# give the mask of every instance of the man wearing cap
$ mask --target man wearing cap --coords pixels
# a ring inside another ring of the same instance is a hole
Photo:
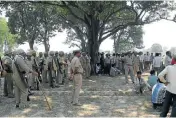
[[[64,77],[65,65],[67,65],[67,63],[65,61],[64,57],[64,53],[65,52],[61,51],[59,53],[59,62],[60,66],[59,64],[60,69],[59,73],[60,71],[59,76],[59,83],[60,85],[64,85]]]
[[[32,64],[32,69],[36,71],[37,72],[39,72],[39,68],[38,61],[36,60],[38,60],[36,56],[36,51],[34,50],[32,50],[32,58],[31,56]],[[40,88],[36,88],[38,87],[34,84],[37,83],[37,78],[39,79],[39,78],[35,76],[33,75],[32,83],[31,90],[38,89]]]
[[[49,77],[49,81],[50,87],[54,88],[55,86],[56,73],[57,69],[56,63],[54,59],[54,51],[50,51],[49,54],[48,61],[48,65],[47,63],[48,67]]]
[[[84,52],[82,52],[82,56],[80,58],[80,62],[83,68],[84,72],[84,78],[87,78],[88,76],[88,61],[87,63],[88,60],[86,58],[86,53]]]
[[[81,106],[80,105],[79,101],[78,103],[79,95],[82,85],[82,79],[83,69],[81,64],[79,58],[81,55],[80,51],[74,51],[74,55],[75,55],[71,62],[71,74],[73,75],[73,79],[74,85],[73,92],[72,101],[73,105],[77,106]]]
[[[43,81],[46,83],[48,83],[48,53],[46,51],[44,54],[44,58],[43,69],[42,73]]]
[[[12,62],[13,62],[11,58],[10,59],[11,55],[11,51],[6,51],[4,55],[5,55],[2,59],[2,61],[4,69],[7,73],[4,79],[5,79],[4,84],[4,96],[7,96],[9,98],[13,98],[14,97],[13,90],[13,81],[12,74],[13,76],[12,66]]]
[[[59,72],[60,74],[59,70],[60,72],[59,61],[59,54],[57,50],[55,53],[54,59],[56,63],[57,68],[56,77],[56,84],[58,85],[55,85],[59,87]]]
[[[25,63],[24,58],[26,54],[25,54],[24,50],[20,49],[17,50],[17,55],[15,57],[13,65],[13,77],[15,85],[15,96],[16,104],[16,108],[19,108],[20,107],[20,103],[21,103],[23,107],[29,106],[27,104],[28,88],[28,85],[25,80],[25,74],[31,73],[36,76],[38,76],[38,73],[29,68],[27,64]]]
[[[171,104],[172,102],[173,106],[172,104],[172,109],[170,117],[176,117],[176,78],[175,80],[176,76],[176,64],[172,65],[168,65],[161,73],[160,72],[158,76],[161,82],[162,82],[166,85],[166,89],[165,98],[162,111],[160,115],[160,117],[167,117],[167,115],[169,111]],[[173,59],[176,61],[176,56],[174,53]],[[167,80],[164,79],[164,76],[167,75]]]
[[[137,73],[139,70],[140,61],[139,57],[138,57],[136,52],[134,52],[133,57],[133,62],[134,74],[138,74]]]
[[[25,61],[26,63],[31,70],[32,68],[32,60],[31,59],[32,55],[32,51],[30,50],[28,50],[26,54],[27,59],[26,57]],[[27,83],[28,82],[29,89],[28,93],[29,91],[29,95],[32,95],[31,91],[31,87],[33,83],[33,77],[32,73],[28,73],[27,76],[27,81],[28,79]]]

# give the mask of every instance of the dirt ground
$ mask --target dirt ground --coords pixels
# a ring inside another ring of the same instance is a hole
[[[80,96],[80,102],[83,106],[77,107],[73,106],[70,104],[72,92],[72,82],[67,83],[65,86],[58,88],[51,89],[45,86],[45,91],[50,103],[52,106],[52,110],[50,111],[47,110],[47,106],[41,91],[35,91],[35,95],[31,96],[30,107],[25,109],[20,110],[15,108],[15,102],[14,98],[6,98],[2,96],[2,88],[1,93],[0,101],[1,99],[0,108],[0,116],[3,117],[106,117],[129,117],[127,116],[134,117],[138,116],[143,117],[158,117],[160,113],[152,109],[150,92],[146,92],[145,95],[137,95],[134,93],[132,84],[126,85],[124,84],[125,78],[121,76],[112,78],[112,77],[101,76],[97,77],[98,76],[94,76],[89,79],[83,79],[83,85]]]

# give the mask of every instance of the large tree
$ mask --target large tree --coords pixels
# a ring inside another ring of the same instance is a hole
[[[143,45],[143,32],[144,34],[142,27],[140,26],[129,26],[131,27],[127,27],[126,29],[121,30],[112,36],[112,38],[114,41],[114,49],[116,53],[118,52],[127,51],[137,47],[138,49],[138,47],[142,47]]]
[[[60,2],[39,2],[45,4],[56,5],[66,10],[67,12],[68,13],[63,16],[67,19],[65,22],[70,22],[70,25],[71,24],[73,20],[76,25],[80,22],[86,26],[86,31],[88,42],[88,49],[90,54],[92,58],[92,62],[94,62],[94,58],[96,53],[98,52],[100,44],[106,39],[113,35],[120,30],[132,25],[141,25],[155,21],[160,19],[158,15],[158,14],[163,15],[167,14],[167,11],[163,10],[161,10],[167,7],[165,3],[166,2],[158,1],[133,1],[129,2],[125,1],[85,1],[87,2],[79,1],[64,1]]]
[[[34,43],[40,43],[44,44],[45,50],[47,52],[49,51],[50,47],[49,42],[49,38],[53,37],[54,36],[56,31],[60,31],[61,27],[59,21],[60,23],[60,21],[57,14],[58,14],[58,10],[56,7],[43,4],[34,3],[30,2],[16,2],[14,3],[7,4],[9,7],[6,8],[7,12],[7,15],[6,15],[9,19],[9,25],[12,33],[17,34],[20,36],[17,38],[17,42],[20,44],[22,44],[27,41],[29,44],[30,49],[34,49],[33,48]]]

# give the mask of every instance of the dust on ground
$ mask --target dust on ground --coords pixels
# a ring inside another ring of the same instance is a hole
[[[83,105],[79,107],[72,106],[70,102],[71,102],[72,90],[73,83],[71,82],[67,83],[64,87],[56,88],[52,89],[46,86],[45,87],[45,92],[52,107],[52,111],[48,111],[46,103],[41,91],[35,91],[33,96],[31,96],[30,107],[25,109],[20,110],[15,108],[15,102],[14,98],[6,98],[2,96],[2,88],[1,93],[0,101],[1,99],[0,108],[0,116],[3,117],[102,117],[129,117],[127,116],[134,117],[138,116],[143,117],[158,117],[160,113],[152,109],[151,98],[150,92],[147,92],[143,95],[136,95],[133,89],[133,84],[125,85],[125,78],[121,76],[115,77],[114,78],[105,76],[94,76],[89,79],[83,79],[83,85],[80,96],[80,102]]]

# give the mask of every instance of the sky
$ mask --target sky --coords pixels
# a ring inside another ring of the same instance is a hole
[[[143,26],[144,33],[143,37],[144,45],[146,49],[150,48],[154,43],[157,43],[162,45],[162,47],[168,47],[169,50],[172,47],[176,47],[176,23],[175,23],[171,21],[161,20],[150,24],[148,24]],[[50,50],[57,51],[71,52],[73,50],[78,48],[69,48],[69,46],[62,43],[66,40],[66,31],[59,33],[58,32],[56,36],[51,38],[50,41],[50,46],[51,46]],[[102,51],[112,51],[113,49],[113,40],[109,39],[107,39],[101,44],[100,49]],[[44,46],[42,45],[36,45],[35,43],[34,47],[37,47],[38,51],[44,51]],[[27,50],[29,49],[29,45],[27,44],[23,44],[25,45],[20,45],[19,48],[21,48],[25,50]],[[4,16],[3,14],[2,16]]]

